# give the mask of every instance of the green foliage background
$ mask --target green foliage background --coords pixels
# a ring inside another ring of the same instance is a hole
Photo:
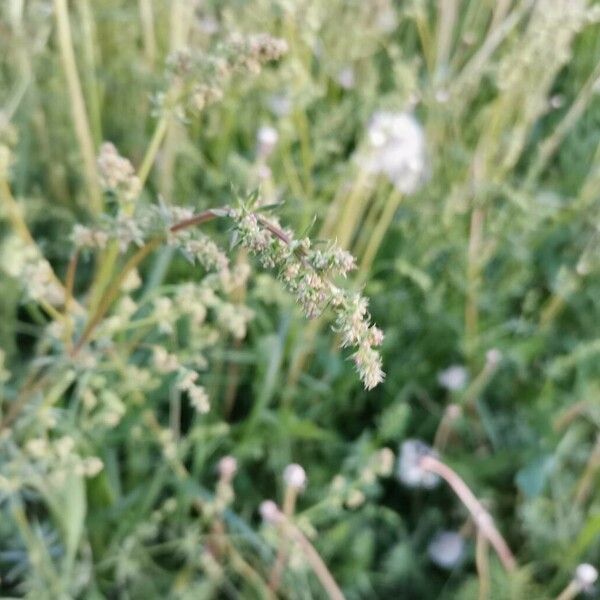
[[[235,78],[219,102],[172,126],[142,196],[145,201],[205,208],[230,204],[232,195],[256,188],[256,133],[267,123],[280,132],[270,163],[282,222],[316,237],[334,199],[351,193],[361,161],[357,157],[372,115],[379,110],[400,111],[412,106],[425,131],[429,164],[428,180],[417,193],[403,198],[368,273],[365,289],[375,321],[386,333],[383,351],[387,380],[372,392],[363,391],[346,354],[335,349],[334,335],[323,326],[314,333],[272,276],[261,272],[250,279],[246,301],[255,312],[246,340],[220,339],[201,378],[211,398],[212,412],[199,418],[183,406],[180,458],[189,474],[182,478],[160,451],[144,415],[150,407],[163,428],[169,426],[169,397],[165,386],[146,392],[105,368],[104,385],[126,408],[116,427],[96,429],[82,421],[76,390],[83,380],[52,379],[32,399],[20,419],[0,433],[0,591],[3,598],[261,598],[265,592],[227,558],[216,572],[205,564],[212,519],[195,508],[197,500],[212,502],[218,459],[231,453],[239,462],[234,499],[224,518],[231,543],[258,574],[267,578],[277,545],[275,533],[261,524],[257,509],[262,499],[283,497],[282,471],[290,461],[302,464],[308,475],[308,487],[299,500],[297,517],[348,598],[479,598],[473,528],[464,509],[446,486],[423,492],[404,487],[395,479],[364,476],[377,451],[416,437],[432,443],[448,403],[463,406],[442,456],[486,503],[520,563],[518,572],[508,578],[491,554],[491,598],[552,598],[568,583],[578,562],[600,563],[599,427],[600,355],[600,32],[597,3],[565,0],[480,1],[230,0],[223,2],[152,1],[155,49],[144,37],[139,3],[129,0],[79,0],[69,5],[74,47],[94,146],[107,139],[139,166],[156,123],[152,98],[166,88],[165,59],[178,42],[178,27],[189,26],[187,45],[206,51],[228,32],[268,32],[287,40],[289,54],[257,75]],[[60,277],[64,277],[73,248],[68,238],[75,222],[94,223],[57,42],[53,2],[6,0],[0,8],[0,141],[12,149],[10,185],[34,238]],[[19,278],[3,275],[0,281],[0,343],[11,375],[1,392],[3,416],[17,399],[37,359],[53,355],[59,374],[64,363],[39,342],[48,319],[37,304],[23,300]],[[39,414],[51,396],[60,435],[72,435],[82,456],[100,456],[105,469],[91,480],[74,476],[59,489],[38,487],[34,466],[21,450],[31,438],[59,435],[40,429]],[[153,293],[203,275],[170,251],[160,250],[141,265],[145,293]],[[467,541],[465,560],[451,571],[439,569],[429,558],[426,547],[436,531],[461,529]],[[281,597],[325,598],[317,580],[301,561],[286,570]],[[367,215],[351,233],[353,248],[373,234],[373,216],[392,194],[392,185],[379,179],[363,200]],[[471,385],[452,393],[440,386],[437,374],[455,363],[466,367]],[[83,302],[95,269],[92,257],[80,263],[75,293]],[[11,262],[11,222],[1,220],[2,262]],[[347,487],[365,494],[358,507],[334,490],[341,474]],[[440,41],[446,9],[456,16],[445,57]],[[503,353],[496,372],[482,378],[488,349]],[[352,67],[355,83],[348,90],[338,82],[341,70]],[[473,215],[482,218],[481,240],[473,242]],[[468,303],[477,308],[477,324],[465,325]],[[273,99],[290,103],[285,115],[273,113]],[[146,372],[152,366],[133,353],[130,362]],[[209,230],[226,245],[226,230],[216,226]]]

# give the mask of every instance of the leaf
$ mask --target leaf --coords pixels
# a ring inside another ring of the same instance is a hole
[[[520,490],[530,499],[541,494],[544,490],[548,475],[550,474],[554,466],[554,460],[551,454],[546,456],[537,457],[516,473],[515,481]]]

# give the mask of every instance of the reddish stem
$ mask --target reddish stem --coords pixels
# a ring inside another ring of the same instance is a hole
[[[517,568],[516,560],[506,542],[495,526],[492,517],[475,496],[468,486],[457,473],[444,463],[433,456],[427,455],[421,459],[420,464],[422,468],[440,476],[449,484],[470,513],[475,523],[481,532],[488,540],[498,555],[506,571],[511,572]]]

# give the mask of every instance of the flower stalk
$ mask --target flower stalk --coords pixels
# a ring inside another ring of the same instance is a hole
[[[458,474],[448,466],[434,456],[427,454],[420,459],[420,467],[439,476],[447,482],[468,510],[478,528],[493,547],[506,571],[513,572],[517,567],[516,561],[508,545],[496,527],[491,516]]]

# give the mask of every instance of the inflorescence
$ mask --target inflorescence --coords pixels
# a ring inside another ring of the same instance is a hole
[[[319,318],[329,306],[334,314],[333,330],[339,334],[341,347],[351,347],[355,349],[352,357],[365,389],[371,389],[384,380],[381,356],[376,349],[383,341],[383,332],[371,323],[367,300],[359,293],[343,289],[334,282],[344,277],[357,266],[353,256],[333,243],[315,246],[308,238],[295,239],[291,231],[282,229],[275,219],[266,217],[248,207],[211,209],[195,215],[191,209],[163,204],[151,207],[138,202],[134,208],[131,204],[132,197],[138,193],[137,180],[129,162],[120,156],[112,144],[103,144],[99,161],[103,187],[116,195],[118,208],[115,217],[107,217],[99,227],[91,228],[77,225],[73,232],[73,240],[79,248],[101,248],[114,241],[122,253],[132,245],[140,247],[154,240],[165,238],[168,244],[181,250],[190,261],[197,262],[208,272],[213,272],[224,291],[234,289],[245,280],[248,272],[240,273],[238,268],[231,268],[226,254],[214,241],[195,226],[219,217],[232,219],[236,238],[240,244],[258,259],[263,268],[274,269],[284,286],[296,299],[306,317],[310,319]],[[245,322],[239,328],[241,338],[245,330]],[[249,313],[243,317],[246,322],[249,317]]]

